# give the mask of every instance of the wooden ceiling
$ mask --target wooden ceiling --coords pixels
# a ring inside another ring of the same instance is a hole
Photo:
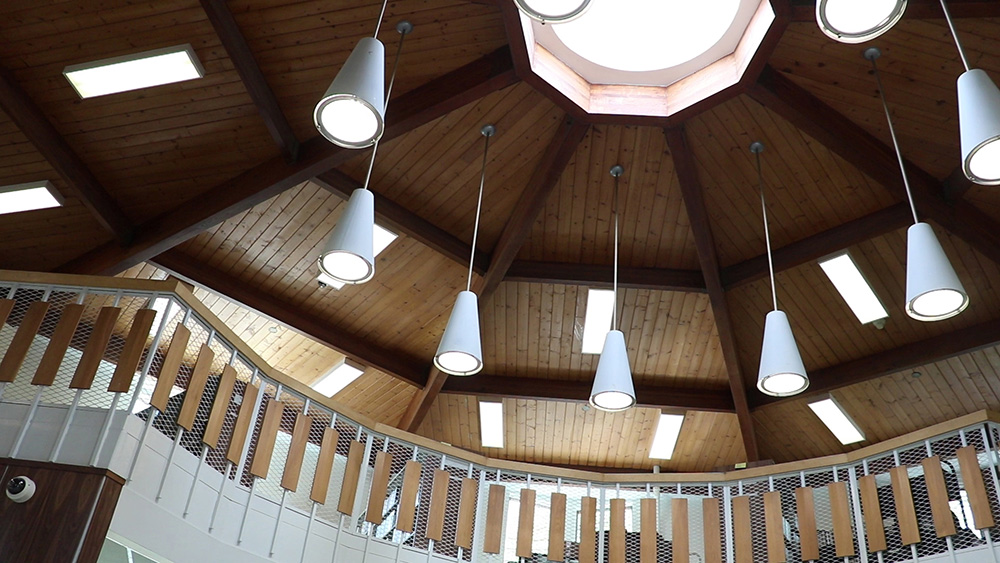
[[[755,167],[747,146],[762,140],[779,302],[788,313],[812,382],[808,396],[832,392],[873,442],[983,408],[1000,409],[1000,190],[968,184],[955,172],[959,158],[955,81],[962,68],[936,1],[912,0],[903,21],[876,42],[885,54],[879,62],[921,216],[933,224],[973,301],[961,316],[935,324],[910,320],[903,311],[907,206],[871,71],[856,45],[839,45],[819,33],[806,0],[771,0],[779,15],[774,34],[746,81],[670,121],[583,116],[529,73],[522,47],[507,43],[512,2],[505,0],[431,0],[390,3],[379,38],[389,45],[398,41],[392,24],[405,17],[416,26],[406,42],[372,179],[379,222],[400,235],[379,257],[373,281],[337,290],[317,286],[315,260],[351,192],[364,178],[371,152],[339,149],[316,136],[311,109],[359,39],[372,31],[380,6],[370,0],[163,0],[159,2],[7,0],[0,13],[0,185],[48,179],[68,198],[64,208],[0,216],[0,268],[154,277],[173,273],[201,287],[196,294],[273,366],[310,384],[346,355],[368,366],[365,375],[334,398],[357,411],[437,440],[498,457],[571,466],[699,471],[759,458],[785,461],[845,451],[806,407],[806,397],[776,400],[756,392],[755,377],[769,292]],[[623,163],[620,312],[641,407],[616,415],[584,408],[597,359],[579,349],[588,287],[609,287],[612,259],[610,165]],[[190,42],[207,72],[200,80],[80,101],[61,73],[67,65]],[[473,285],[480,294],[485,371],[473,378],[444,378],[430,365],[456,293],[465,287],[485,123],[494,123]],[[816,265],[817,257],[848,247],[890,311],[884,330],[860,325]],[[1000,77],[1000,4],[983,0],[950,2],[972,64]],[[648,450],[660,408],[687,415],[673,460],[650,460]],[[504,398],[506,448],[481,448],[476,397]]]

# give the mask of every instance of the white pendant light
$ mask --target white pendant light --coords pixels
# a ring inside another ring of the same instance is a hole
[[[472,274],[482,205],[489,141],[496,131],[494,125],[484,125],[480,132],[485,138],[481,176],[467,280],[467,288],[458,295],[443,336],[433,360],[434,365],[441,371],[450,375],[463,376],[474,375],[483,369],[483,360],[477,295],[471,291]]]
[[[327,241],[318,259],[318,265],[321,272],[337,281],[348,284],[360,284],[369,281],[375,274],[374,249],[374,231],[375,227],[374,196],[368,189],[371,179],[378,143],[376,138],[373,148],[364,186],[353,191],[342,214]],[[401,20],[396,29],[401,34],[388,91],[391,91],[404,39],[413,29],[409,22]],[[383,104],[382,97],[380,69],[378,95],[381,107],[388,103],[388,93]],[[344,75],[343,69],[334,84]]]
[[[757,168],[771,287],[773,310],[766,315],[757,384],[758,389],[764,394],[781,397],[794,395],[803,392],[809,385],[809,380],[792,332],[787,315],[778,309],[773,264],[760,155],[764,148],[763,143],[755,142],[750,146],[750,151],[755,155]]]
[[[876,61],[881,55],[880,50],[874,47],[864,50],[864,57],[871,62],[903,180],[914,222],[907,232],[906,296],[905,310],[910,317],[922,321],[936,321],[956,316],[969,306],[969,297],[943,250],[931,226],[919,221],[917,214],[890,112],[885,97]]]
[[[617,293],[619,232],[618,221],[618,202],[619,180],[625,169],[620,165],[615,165],[610,171],[615,183],[613,199],[614,229],[614,262],[613,275],[614,311],[611,330],[607,333],[599,361],[590,397],[590,404],[603,411],[614,412],[626,410],[636,404],[636,399],[624,335],[617,327]]]
[[[529,17],[543,23],[551,23],[555,24],[568,22],[582,15],[590,4],[591,0],[515,0],[515,3],[520,11]]]
[[[816,14],[817,22],[822,32],[831,38],[842,43],[861,43],[878,37],[890,29],[901,19],[907,4],[907,0],[819,0],[816,4]]]

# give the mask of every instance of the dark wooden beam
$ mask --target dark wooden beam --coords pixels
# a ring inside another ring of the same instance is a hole
[[[1000,344],[1000,320],[993,320],[904,345],[896,348],[830,367],[809,371],[810,387],[803,393],[794,397],[780,398],[758,395],[753,403],[755,407],[822,395],[839,388],[956,357]]]
[[[132,244],[124,248],[113,245],[102,245],[57,268],[60,272],[113,275],[153,257],[246,210],[343,163],[357,153],[334,145],[318,136],[301,144],[297,162],[287,164],[281,156],[269,160],[175,208],[139,226]],[[493,92],[517,82],[508,49],[505,47],[404,94],[390,104],[387,114],[387,126],[382,139],[388,141]]]
[[[471,245],[460,240],[443,229],[392,200],[373,191],[375,198],[375,211],[379,224],[395,232],[406,235],[416,240],[467,268],[471,250]],[[334,195],[344,200],[348,199],[353,191],[360,186],[359,182],[337,169],[332,169],[317,176],[312,180]],[[476,253],[473,270],[481,275],[488,269],[489,256],[480,251]]]
[[[479,375],[474,377],[448,378],[440,393],[471,395],[483,397],[548,400],[588,403],[593,383],[586,381],[558,380],[508,376]],[[656,385],[638,384],[636,388],[637,406],[661,409],[694,410],[731,413],[736,411],[729,390],[702,390]]]
[[[266,126],[288,163],[297,160],[299,143],[276,98],[266,80],[246,40],[227,5],[225,0],[201,0],[201,4],[222,44],[234,65],[248,93],[255,104]]]
[[[306,312],[300,307],[294,306],[231,275],[194,259],[176,249],[170,249],[152,258],[153,263],[181,278],[208,289],[263,315],[288,326],[356,360],[414,385],[423,386],[426,381],[427,366],[425,359],[407,356],[396,351],[382,348],[346,331],[334,327],[328,318]]]
[[[133,226],[131,221],[83,161],[29,96],[24,92],[11,74],[4,69],[0,69],[0,107],[41,154],[74,191],[76,195],[103,227],[115,235],[117,243],[110,243],[116,246],[129,244],[133,236]]]
[[[739,357],[735,333],[729,310],[709,217],[693,153],[690,148],[683,128],[667,128],[664,132],[677,175],[683,199],[695,241],[697,251],[717,327],[724,360],[726,365],[731,393],[748,461],[759,460],[759,452]]]
[[[953,18],[979,18],[1000,17],[1000,4],[993,0],[955,0],[948,2],[948,7]],[[909,0],[904,17],[908,19],[943,19],[943,14],[939,0]],[[792,21],[801,22],[816,22],[815,0],[792,0]]]
[[[542,283],[566,285],[583,285],[596,288],[611,287],[613,275],[612,266],[603,265],[515,260],[511,265],[503,281]],[[626,288],[703,293],[707,292],[701,271],[652,268],[619,267],[618,276],[619,287]]]
[[[954,169],[952,173],[943,181],[943,196],[947,201],[952,202],[962,199],[968,190],[974,186],[973,182],[967,178],[961,165]]]
[[[774,268],[776,272],[786,270],[818,259],[838,251],[907,226],[913,221],[908,205],[900,203],[808,237],[775,250],[773,254]],[[727,290],[768,276],[767,254],[763,254],[751,259],[723,268],[722,279]]]

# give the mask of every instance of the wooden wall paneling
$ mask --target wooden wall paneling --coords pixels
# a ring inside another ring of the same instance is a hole
[[[550,503],[549,538],[547,557],[550,561],[561,562],[565,561],[565,538],[567,514],[566,512],[567,502],[567,495],[560,493],[552,493]]]
[[[769,563],[785,563],[787,559],[787,553],[784,540],[782,507],[780,491],[772,491],[763,494],[764,511],[768,558]]]
[[[223,370],[213,401],[211,412],[202,439],[203,443],[214,450],[218,448],[221,434],[235,386],[237,374],[232,365],[226,365]],[[159,379],[156,386],[159,387]]]
[[[711,497],[702,499],[703,521],[703,535],[704,543],[705,563],[722,563],[722,533],[720,507],[720,503],[718,498]]]
[[[231,464],[238,465],[243,454],[243,450],[249,431],[251,423],[253,423],[255,414],[254,409],[258,396],[261,390],[257,385],[249,384],[245,389],[241,401],[240,407],[227,450],[226,458]]]
[[[886,551],[887,545],[878,494],[876,479],[874,475],[866,475],[858,479],[867,544],[871,552]]]
[[[610,563],[626,563],[626,552],[625,554],[626,540],[625,515],[626,503],[624,499],[610,499],[610,508],[609,541],[607,548]]]
[[[119,307],[102,307],[86,345],[70,385],[74,389],[90,389],[100,363],[104,357],[107,346],[122,311]]]
[[[673,546],[672,551],[672,563],[689,563],[690,559],[688,499],[684,498],[672,498],[670,507]],[[656,511],[656,499],[643,499],[641,506],[642,513],[641,518],[642,527],[641,532],[641,555],[642,563],[657,563],[657,534]],[[649,515],[651,527],[647,526],[647,512]]]
[[[802,561],[818,560],[820,557],[813,488],[808,487],[803,487],[795,489],[796,505],[796,512],[800,539],[801,557]]]
[[[995,523],[985,485],[975,446],[967,446],[957,450],[956,454],[958,459],[962,480],[966,490],[973,515],[975,528],[980,530],[993,527]]]
[[[127,393],[130,388],[144,351],[149,334],[157,313],[152,309],[141,309],[136,314],[125,342],[124,347],[118,359],[117,365],[108,388],[108,392],[119,393]]]
[[[855,553],[851,514],[848,497],[847,485],[843,480],[828,485],[833,525],[836,555],[840,557],[853,557]]]
[[[463,478],[462,483],[455,542],[456,546],[460,547],[471,551],[472,547],[476,505],[478,504],[478,481],[471,478]]]
[[[420,480],[423,464],[413,460],[408,460],[405,465],[399,505],[399,514],[397,519],[396,528],[401,531],[408,532],[413,532],[416,518],[416,503],[420,485]]]
[[[9,383],[14,381],[23,363],[48,310],[49,303],[44,301],[37,301],[30,304],[0,362],[0,383]]]
[[[266,406],[263,422],[258,436],[251,463],[250,472],[254,477],[267,478],[276,440],[285,406],[281,401],[270,399]]]
[[[955,535],[957,531],[949,503],[949,496],[939,456],[932,456],[921,461],[933,520],[937,537],[941,538]]]
[[[196,416],[202,400],[208,377],[215,355],[214,351],[205,343],[200,350],[189,380],[182,405],[177,420],[177,424],[189,432],[193,429]]]
[[[911,487],[906,466],[890,468],[890,475],[894,501],[897,514],[897,524],[899,528],[902,544],[909,545],[921,542],[918,522],[916,516]]]
[[[354,440],[350,444],[343,482],[338,505],[338,512],[349,516],[353,515],[355,500],[363,463],[364,463],[364,453],[365,447],[363,443]]]
[[[531,559],[533,551],[532,545],[534,526],[536,491],[533,489],[524,488],[520,492],[519,517],[516,544],[516,556]]]
[[[506,491],[503,485],[495,484],[491,484],[489,489],[483,551],[490,554],[500,554],[503,536],[503,525]]]
[[[328,426],[324,431],[321,443],[320,452],[310,493],[310,499],[315,502],[325,505],[329,491],[329,486],[336,453],[336,448],[339,437],[339,432]],[[411,529],[406,531],[412,531],[412,526]]]
[[[70,344],[85,308],[82,304],[66,304],[61,313],[60,318],[52,334],[48,345],[39,364],[31,383],[33,385],[51,386],[54,382],[67,350]]]
[[[737,496],[732,498],[733,532],[734,537],[735,559],[736,563],[754,563],[753,556],[753,543],[751,526],[750,497],[746,496]]]
[[[365,520],[377,525],[382,523],[383,519],[383,509],[387,493],[388,483],[391,473],[391,469],[393,458],[391,453],[385,451],[381,451],[376,454],[376,459],[365,518]]]
[[[447,505],[448,491],[450,479],[450,473],[442,469],[437,469],[434,473],[427,527],[425,534],[427,538],[432,539],[439,542],[443,540],[444,524],[444,520],[447,509]]]
[[[150,400],[150,404],[162,413],[166,411],[171,389],[175,383],[178,372],[184,357],[191,334],[190,330],[182,324],[178,324],[174,332],[160,368],[157,378],[157,382]]]
[[[580,532],[579,563],[596,563],[597,545],[596,529],[597,523],[597,499],[593,497],[583,497],[581,500],[580,523]]]
[[[298,413],[293,428],[292,437],[281,479],[281,487],[294,493],[297,489],[307,444],[308,443],[313,421],[311,416]]]

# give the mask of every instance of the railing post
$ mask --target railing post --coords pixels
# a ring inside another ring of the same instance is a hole
[[[363,472],[356,491],[353,506],[352,514],[350,518],[350,526],[352,531],[357,529],[362,510],[363,510],[366,498],[365,484],[368,478],[369,468],[368,464],[370,460],[374,436],[369,432],[366,441],[363,459]]]
[[[486,484],[486,471],[480,470],[476,515],[474,521],[474,526],[473,547],[471,555],[472,563],[479,563],[481,559],[481,555],[482,549],[478,546],[482,546],[485,534],[485,516],[486,510],[483,510],[483,501],[488,498],[488,494]]]
[[[7,457],[12,458],[16,458],[25,437],[33,421],[46,386],[39,385],[37,388],[28,412],[22,424],[17,437]],[[47,288],[44,292],[40,302],[47,302],[51,294],[51,288]]]
[[[986,455],[990,470],[989,472],[994,486],[994,490],[997,495],[1000,495],[1000,482],[998,482],[997,464],[997,460],[995,447],[989,427],[989,423],[984,423],[980,428],[983,441],[984,451]],[[997,557],[990,529],[986,528],[983,530],[993,563],[997,563]],[[965,439],[964,432],[961,439]]]
[[[731,485],[725,485],[723,488],[723,506],[726,546],[726,559],[727,563],[734,563],[734,549],[733,542],[734,534],[732,522],[732,502]]]
[[[607,509],[606,498],[606,490],[604,485],[600,486],[599,507],[598,530],[598,554],[597,561],[605,561],[605,530],[606,526],[605,519],[605,513]]]
[[[863,514],[861,508],[858,483],[855,465],[848,468],[849,474],[849,482],[855,523],[855,527],[860,559],[861,563],[868,563],[868,553],[866,536],[863,521]]]
[[[7,299],[13,300],[17,290],[20,284],[13,284],[8,291],[7,295]],[[0,382],[0,400],[2,400],[3,395],[6,388],[7,384],[6,382]]]

